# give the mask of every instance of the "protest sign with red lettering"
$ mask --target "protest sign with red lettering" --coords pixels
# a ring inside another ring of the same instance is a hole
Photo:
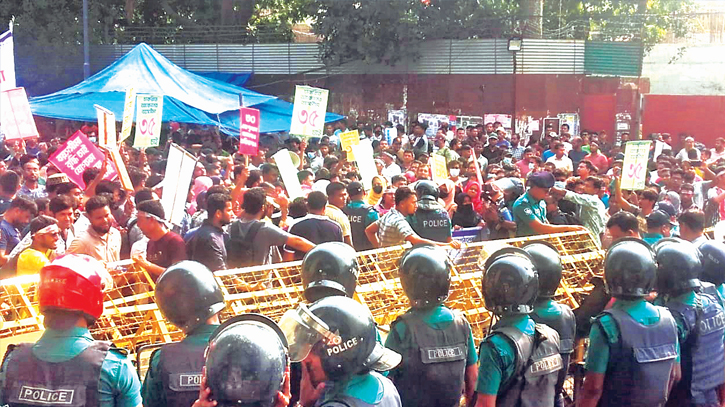
[[[102,164],[105,159],[105,154],[94,145],[81,131],[77,131],[74,135],[69,138],[49,159],[59,170],[67,175],[71,181],[85,189],[86,185],[82,178],[83,172],[88,168],[101,168]],[[109,160],[106,174],[103,179],[113,180],[119,175],[114,164]]]
[[[37,137],[39,136],[32,114],[25,89],[21,87],[0,92],[0,121],[2,124],[6,140]]]
[[[257,109],[242,107],[240,110],[240,137],[239,154],[256,156],[258,153],[260,126],[260,111]]]

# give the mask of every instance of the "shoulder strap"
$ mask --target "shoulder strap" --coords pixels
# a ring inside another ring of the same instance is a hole
[[[246,236],[249,241],[254,241],[255,238],[264,223],[263,221],[256,220],[253,222],[255,222],[250,228]]]

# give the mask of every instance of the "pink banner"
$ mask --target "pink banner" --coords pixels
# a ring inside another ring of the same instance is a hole
[[[260,111],[256,109],[243,107],[240,110],[240,139],[239,154],[256,156],[258,153],[259,138],[260,130]]]
[[[25,89],[21,87],[0,92],[0,122],[2,122],[2,127],[6,140],[37,137],[39,136],[32,114]]]
[[[59,170],[67,175],[71,181],[85,189],[86,185],[82,178],[83,172],[88,168],[100,168],[105,157],[104,153],[95,146],[81,131],[77,131],[74,135],[69,138],[49,159]],[[118,177],[118,173],[113,163],[109,158],[109,161],[104,179],[112,180]]]

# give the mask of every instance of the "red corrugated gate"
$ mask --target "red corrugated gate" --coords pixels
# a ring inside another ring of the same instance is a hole
[[[684,133],[694,136],[698,142],[702,142],[709,146],[713,146],[716,137],[725,137],[725,96],[697,96],[675,95],[645,95],[643,110],[643,134],[647,135],[651,133],[671,133],[675,139],[678,134]]]
[[[610,135],[615,133],[616,113],[616,94],[589,94],[583,96],[581,110],[581,128],[587,130],[597,132],[604,130]]]

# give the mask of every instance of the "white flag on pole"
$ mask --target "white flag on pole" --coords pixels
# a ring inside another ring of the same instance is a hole
[[[14,50],[12,30],[7,31],[7,32],[0,34],[0,91],[3,91],[16,88],[14,56]]]

